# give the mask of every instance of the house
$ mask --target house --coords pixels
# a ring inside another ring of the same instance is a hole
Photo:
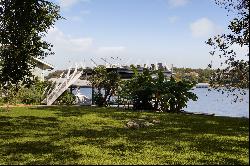
[[[50,71],[54,69],[54,66],[42,60],[37,58],[33,58],[35,63],[36,63],[35,67],[33,71],[34,76],[37,77],[38,77],[39,80],[44,81],[45,72],[48,71]]]
[[[44,78],[46,70],[50,71],[54,69],[54,66],[42,60],[37,58],[33,58],[33,59],[35,63],[35,67],[32,72],[32,73],[36,78],[37,76],[39,80],[44,81]]]

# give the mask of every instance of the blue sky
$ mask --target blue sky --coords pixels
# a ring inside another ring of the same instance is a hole
[[[105,64],[100,58],[106,58],[109,62],[124,64],[149,64],[159,62],[165,63],[170,66],[172,64],[177,67],[206,68],[213,58],[209,55],[210,47],[204,43],[211,36],[227,31],[227,25],[230,18],[225,10],[216,5],[213,0],[54,0],[55,3],[61,6],[61,14],[67,20],[59,20],[54,27],[50,29],[46,39],[54,45],[53,50],[55,54],[44,59],[54,65],[56,69],[65,69],[77,62],[85,61],[87,66],[91,66],[91,58],[99,64]],[[118,60],[112,60],[111,57],[119,57]]]

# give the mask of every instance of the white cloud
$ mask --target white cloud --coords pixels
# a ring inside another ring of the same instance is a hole
[[[123,46],[115,46],[111,47],[99,47],[96,52],[98,54],[96,55],[107,56],[105,55],[112,56],[116,55],[118,56],[123,53],[125,52],[126,48]]]
[[[219,33],[221,30],[221,28],[215,24],[210,20],[209,19],[204,17],[204,18],[199,19],[190,24],[190,29],[192,33],[193,36],[196,37],[207,37],[211,35]]]
[[[91,0],[59,0],[59,4],[63,9],[67,9],[79,3],[80,2],[88,2]]]
[[[179,17],[177,16],[170,16],[172,17],[168,17],[168,21],[171,23],[174,23],[178,21],[179,19]]]
[[[93,44],[93,39],[91,38],[74,38],[70,36],[65,35],[65,34],[56,27],[53,27],[55,28],[49,30],[48,35],[47,37],[49,41],[55,45],[55,49],[59,50],[63,50],[67,52],[67,51],[74,52],[85,51],[90,50]]]
[[[168,5],[169,3],[170,7],[177,7],[186,6],[184,5],[188,4],[189,0],[168,0]]]
[[[55,52],[55,55],[49,56],[46,59],[46,61],[52,64],[57,68],[55,69],[64,69],[77,62],[78,63],[85,61],[86,64],[91,64],[90,58],[94,58],[96,62],[101,61],[97,64],[103,64],[103,61],[100,60],[101,57],[107,57],[124,55],[125,51],[126,51],[126,47],[122,46],[118,46],[102,47],[96,46],[94,42],[94,39],[90,37],[73,37],[64,33],[58,28],[56,27],[49,29],[47,37],[44,39],[55,46],[52,49],[53,52]]]
[[[77,62],[82,62],[91,52],[93,48],[93,44],[94,42],[93,38],[87,37],[78,37],[76,38],[66,34],[62,32],[59,28],[55,27],[51,29],[50,29],[46,38],[44,39],[53,45],[52,50],[55,54],[56,55],[47,56],[46,61],[54,65],[56,69],[63,69],[67,68]]]

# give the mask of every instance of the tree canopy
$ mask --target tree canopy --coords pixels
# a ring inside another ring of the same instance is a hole
[[[42,59],[47,56],[53,54],[51,50],[52,45],[49,43],[43,40],[47,33],[49,28],[54,25],[55,21],[62,18],[59,13],[60,7],[56,5],[51,2],[44,0],[1,0],[0,3],[0,77],[0,82],[2,86],[11,84],[17,86],[21,82],[26,84],[30,82],[32,75],[31,69],[33,69],[34,65],[33,58],[37,58]]]
[[[168,112],[180,112],[183,108],[187,106],[187,101],[192,100],[196,101],[197,97],[194,93],[190,91],[194,86],[195,84],[185,80],[179,81],[177,82],[172,76],[169,78],[165,76],[162,70],[150,70],[146,68],[141,73],[137,72],[136,68],[132,68],[135,74],[130,80],[123,81],[121,84],[121,88],[119,93],[121,98],[128,100],[133,104],[133,109],[138,110],[156,110]]]
[[[98,66],[93,69],[91,77],[89,77],[89,81],[91,82],[93,87],[95,90],[93,96],[94,94],[94,99],[95,103],[99,106],[106,106],[109,104],[111,97],[115,95],[119,85],[120,77],[118,73],[114,70],[108,71],[106,67],[104,66]]]
[[[245,54],[246,58],[239,58],[241,57],[232,46],[249,47],[249,0],[215,0],[216,4],[226,9],[234,18],[229,22],[228,29],[231,31],[227,34],[218,35],[208,39],[209,40],[205,42],[214,48],[210,53],[212,55],[217,55],[223,60],[220,67],[215,71],[212,77],[211,81],[211,85],[215,87],[219,87],[223,86],[227,88],[223,90],[231,92],[235,91],[237,89],[245,88],[249,88],[249,51],[246,55]],[[208,65],[213,68],[212,64]]]

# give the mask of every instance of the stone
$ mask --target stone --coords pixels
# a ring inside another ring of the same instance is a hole
[[[153,120],[152,123],[159,124],[160,122],[160,120]]]
[[[129,128],[131,128],[136,129],[140,127],[139,124],[133,121],[128,121],[130,122],[127,122],[126,126]]]
[[[154,124],[149,122],[145,122],[143,125],[146,127],[153,126]]]

